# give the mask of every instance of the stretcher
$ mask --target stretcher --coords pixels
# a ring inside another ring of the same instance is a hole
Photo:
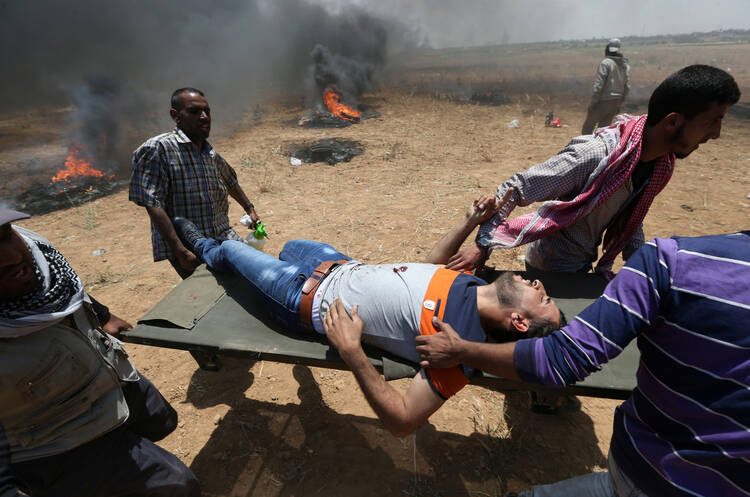
[[[286,330],[270,318],[248,289],[243,279],[235,275],[211,272],[204,264],[191,276],[180,283],[129,331],[120,334],[125,342],[191,351],[203,368],[201,357],[220,356],[224,355],[337,369],[349,369],[325,337],[316,333],[302,334]],[[634,344],[630,344],[622,354],[583,381],[566,389],[570,394],[620,399],[628,398],[635,385],[635,374],[639,360],[639,353]],[[531,275],[543,281],[549,295],[553,297],[569,320],[601,295],[606,283],[600,276],[592,274],[544,273]],[[375,348],[364,347],[372,364],[389,380],[415,376],[418,369],[416,365]],[[526,390],[543,388],[480,373],[472,377],[472,383],[498,390]]]

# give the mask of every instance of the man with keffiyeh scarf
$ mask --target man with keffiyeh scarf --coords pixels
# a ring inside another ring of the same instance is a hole
[[[176,457],[153,443],[173,431],[177,422],[177,414],[151,383],[136,371],[113,333],[130,328],[129,324],[114,315],[87,295],[80,279],[62,255],[44,237],[10,223],[30,216],[7,209],[0,209],[0,496],[54,496],[71,495],[91,497],[119,495],[160,496],[200,496],[197,478]]]
[[[704,65],[691,65],[671,75],[656,88],[649,101],[648,114],[638,117],[623,115],[611,126],[597,130],[596,134],[576,137],[556,156],[512,177],[497,188],[497,214],[480,227],[475,243],[455,255],[447,265],[448,269],[469,270],[483,263],[493,248],[509,248],[527,244],[526,265],[528,271],[589,272],[599,256],[599,245],[604,248],[594,270],[611,278],[613,262],[619,253],[626,261],[644,242],[642,222],[656,195],[664,188],[671,177],[676,159],[686,157],[701,144],[720,136],[722,119],[729,107],[739,100],[740,90],[731,75],[717,68]],[[506,221],[513,208],[540,201],[544,202],[537,211]]]

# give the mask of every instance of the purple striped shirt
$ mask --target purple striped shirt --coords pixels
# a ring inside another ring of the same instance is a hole
[[[647,244],[634,255],[597,301],[582,312],[566,327],[545,338],[519,341],[516,348],[515,365],[523,380],[551,385],[570,384],[580,380],[620,353],[631,340],[636,339],[641,355],[637,376],[637,385],[631,397],[616,409],[611,451],[621,469],[645,494],[684,496],[750,495],[750,317],[750,231],[736,234],[688,238],[657,239]]]

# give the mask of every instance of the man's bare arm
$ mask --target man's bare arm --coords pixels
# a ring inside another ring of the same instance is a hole
[[[469,271],[474,269],[483,264],[489,256],[489,251],[485,248],[481,248],[475,243],[469,245],[460,251],[456,251],[455,255],[452,255],[446,265],[446,268],[459,271]],[[509,188],[501,200],[495,196],[482,194],[474,203],[476,210],[484,212],[480,225],[493,218],[505,205],[509,201],[513,194],[515,188]]]
[[[515,342],[501,344],[473,342],[462,339],[449,324],[445,323],[437,318],[433,318],[433,324],[439,332],[432,335],[423,335],[416,337],[417,349],[421,359],[420,366],[444,368],[456,366],[458,364],[464,364],[476,369],[507,379],[520,380],[514,362]]]
[[[459,249],[466,239],[478,225],[490,218],[496,212],[495,205],[495,200],[494,196],[486,195],[481,195],[478,199],[474,201],[463,219],[436,244],[426,259],[426,262],[436,264],[448,264],[451,259],[458,254]]]
[[[260,219],[256,212],[253,204],[252,204],[239,184],[238,182],[237,184],[228,190],[229,195],[235,200],[252,219],[253,223],[257,223]]]
[[[372,365],[366,356],[361,345],[361,337],[363,324],[356,311],[356,307],[352,308],[350,317],[341,301],[337,300],[329,309],[324,320],[324,327],[329,340],[336,348],[353,373],[368,402],[385,426],[393,435],[402,437],[411,433],[421,425],[445,402],[431,387],[425,373],[422,369],[413,380],[407,392],[403,396],[387,383]]]
[[[114,335],[118,335],[120,331],[125,331],[129,330],[133,328],[132,324],[115,315],[110,312],[110,317],[108,321],[102,324],[102,330],[109,334]]]
[[[178,237],[171,220],[165,210],[159,207],[145,207],[154,226],[160,234],[165,242],[170,248],[181,266],[185,269],[193,271],[201,262],[196,255],[185,247]]]

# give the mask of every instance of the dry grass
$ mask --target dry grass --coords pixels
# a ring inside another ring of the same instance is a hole
[[[342,130],[304,129],[290,124],[306,110],[285,101],[264,101],[263,112],[237,125],[233,132],[212,138],[212,145],[237,169],[238,179],[270,230],[266,252],[277,254],[286,240],[301,238],[324,240],[356,258],[372,263],[423,260],[433,244],[462,217],[464,210],[479,193],[492,191],[507,177],[555,154],[579,129],[584,117],[586,93],[601,52],[597,49],[526,52],[519,49],[425,53],[403,62],[403,70],[369,98],[382,116]],[[614,400],[583,399],[583,411],[550,419],[519,410],[510,413],[511,428],[501,422],[503,395],[470,385],[446,403],[412,439],[397,440],[383,431],[349,373],[281,364],[228,361],[231,369],[213,375],[199,371],[185,352],[130,345],[129,352],[137,367],[166,394],[180,414],[181,425],[160,444],[191,465],[202,481],[205,495],[272,497],[324,493],[331,495],[496,495],[501,490],[517,491],[534,483],[553,481],[600,468],[609,447]],[[148,215],[128,200],[126,190],[89,204],[37,217],[20,223],[49,237],[78,271],[96,298],[110,305],[113,312],[135,323],[180,280],[166,262],[152,263]],[[706,144],[677,166],[674,179],[656,200],[645,222],[646,236],[695,235],[748,229],[750,181],[745,169],[750,155],[750,130],[746,122],[729,117],[720,141]],[[716,47],[641,47],[630,52],[635,87],[643,92],[681,65],[718,58],[731,67],[744,91],[749,92],[750,45]],[[347,164],[291,166],[280,145],[333,137],[363,142],[365,153]],[[459,80],[465,83],[491,82],[505,88],[511,103],[497,108],[466,105],[438,98],[434,87],[455,85]],[[495,252],[490,262],[502,268],[522,269],[523,248]],[[23,151],[25,161],[65,147],[53,139]],[[10,159],[22,153],[8,148],[0,151],[0,172],[17,171]],[[544,116],[552,109],[571,128],[545,129]],[[231,201],[230,219],[237,228],[243,210]],[[513,118],[521,122],[518,130],[506,127]],[[98,247],[108,250],[102,257],[91,256]],[[394,382],[401,392],[409,382]]]

